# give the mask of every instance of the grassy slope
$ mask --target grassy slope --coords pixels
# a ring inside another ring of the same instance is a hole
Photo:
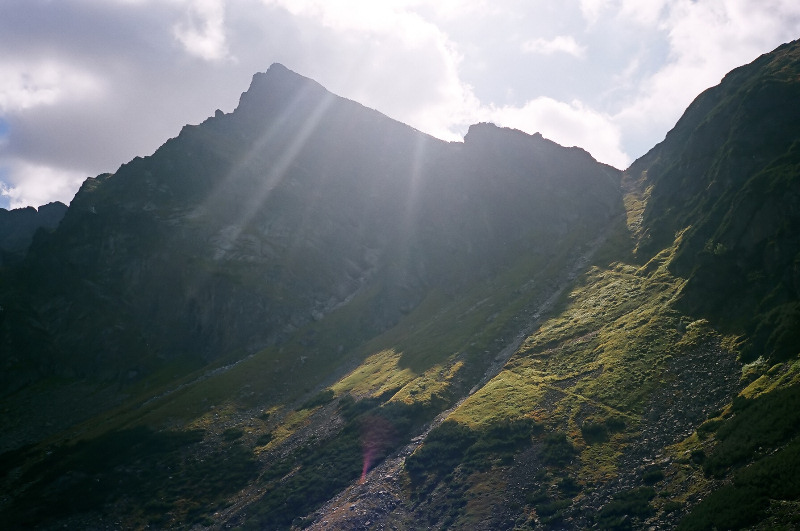
[[[669,268],[683,237],[680,232],[673,244],[644,263],[633,254],[623,261],[598,260],[581,278],[557,312],[525,341],[501,372],[448,416],[447,430],[436,431],[408,461],[413,492],[421,493],[418,514],[438,514],[430,523],[469,530],[480,524],[491,527],[568,526],[626,529],[657,522],[686,529],[737,528],[753,525],[764,529],[797,525],[798,422],[795,404],[800,377],[797,360],[772,365],[762,358],[738,371],[735,357],[742,337],[724,337],[705,321],[680,312],[675,305],[687,280],[673,276]],[[501,426],[526,421],[536,423],[524,442],[512,448],[504,447],[487,434]],[[648,196],[627,180],[628,232],[636,240],[639,216]],[[626,237],[622,232],[607,257],[623,257]],[[484,498],[487,490],[496,493],[491,501],[462,505],[460,499]],[[684,421],[680,429],[658,428],[677,419]],[[474,454],[483,446],[484,464],[477,465]],[[460,497],[447,497],[442,491],[461,491]],[[456,440],[477,441],[460,448]],[[752,380],[737,398],[736,391]],[[697,372],[710,366],[715,372]]]
[[[679,429],[658,439],[654,425],[701,397],[691,394],[691,385],[702,386],[703,376],[680,384],[677,367],[693,369],[698,356],[717,357],[731,373],[738,338],[723,337],[706,322],[680,313],[673,304],[686,282],[670,273],[669,265],[679,241],[645,261],[634,250],[640,213],[648,197],[627,181],[628,226],[619,226],[587,270],[561,297],[550,314],[523,342],[499,373],[470,394],[498,353],[520,331],[562,278],[569,247],[527,258],[457,297],[435,292],[387,333],[360,344],[354,318],[374,294],[366,293],[326,319],[310,325],[280,349],[267,349],[229,368],[203,370],[175,383],[165,376],[161,392],[149,387],[127,404],[70,432],[73,442],[61,439],[1,456],[5,492],[21,492],[14,501],[4,498],[2,512],[11,522],[40,525],[49,521],[33,510],[47,497],[58,510],[50,515],[81,525],[100,522],[107,512],[131,526],[214,524],[287,527],[314,521],[302,518],[362,474],[364,448],[373,448],[375,463],[404,444],[440,411],[458,405],[407,461],[406,507],[418,519],[453,528],[578,525],[624,528],[653,520],[682,525],[689,529],[758,522],[767,527],[794,522],[796,491],[761,479],[777,469],[797,467],[796,436],[791,418],[773,414],[768,421],[787,429],[745,445],[738,434],[762,433],[756,420],[793,395],[800,373],[796,361],[773,366],[762,360],[743,368],[746,401],[729,404],[735,393],[717,394],[717,408],[682,425],[700,429],[687,438]],[[653,400],[677,393],[674,402],[654,412]],[[755,496],[757,503],[742,506],[736,499]],[[228,464],[206,468],[208,460]],[[378,433],[373,444],[365,433]],[[174,474],[162,478],[164,466]]]
[[[593,264],[561,298],[550,316],[525,341],[497,375],[469,396],[408,460],[407,506],[432,524],[468,529],[485,522],[501,527],[567,524],[624,527],[623,514],[633,523],[651,519],[676,523],[683,514],[686,529],[706,528],[708,522],[765,522],[765,526],[793,521],[795,491],[758,480],[780,465],[796,466],[795,432],[789,428],[760,443],[758,453],[738,440],[747,416],[769,412],[772,393],[793,393],[800,373],[796,362],[771,367],[765,361],[745,366],[747,402],[720,407],[700,430],[686,439],[675,433],[672,447],[642,448],[654,399],[672,384],[674,368],[713,344],[715,355],[733,359],[737,338],[723,338],[706,322],[681,314],[673,305],[685,282],[668,271],[676,244],[643,262],[632,251],[642,197],[628,196],[628,226],[617,229]],[[360,476],[365,426],[389,425],[375,452],[378,460],[403,444],[437,413],[454,404],[480,380],[495,354],[519,331],[550,292],[568,258],[564,252],[525,260],[456,298],[435,292],[392,330],[363,344],[347,338],[349,323],[371,294],[301,332],[281,349],[268,349],[225,370],[198,372],[181,382],[165,382],[157,400],[140,398],[71,432],[80,443],[55,442],[2,455],[5,487],[23,492],[14,502],[5,501],[4,514],[16,523],[45,523],[33,510],[46,496],[60,509],[50,516],[97,523],[108,510],[132,526],[148,523],[173,526],[228,521],[245,525],[288,527]],[[725,520],[709,520],[741,496],[753,495],[759,500]],[[203,467],[208,458],[230,463],[222,477]],[[113,476],[123,487],[97,490],[91,482],[106,484]],[[168,480],[155,473],[159,463],[176,471]],[[274,503],[278,498],[294,500],[293,513]],[[649,452],[650,468],[632,460]],[[247,520],[236,511],[250,502]],[[723,484],[729,485],[708,498],[705,494]],[[150,485],[164,480],[155,497]],[[85,494],[75,507],[75,492]],[[152,386],[140,396],[153,397]]]
[[[500,424],[528,419],[542,426],[542,432],[532,438],[541,463],[536,472],[537,481],[521,486],[528,496],[515,500],[517,524],[553,522],[570,514],[570,506],[580,507],[582,491],[598,488],[618,477],[618,459],[628,444],[640,434],[643,411],[654,390],[669,378],[668,362],[701,339],[670,305],[683,285],[683,280],[670,275],[666,267],[670,257],[669,248],[645,264],[599,261],[585,273],[561,304],[561,308],[527,339],[501,372],[450,415],[451,420],[479,433]],[[563,446],[574,454],[566,458],[548,457],[548,444],[552,445],[554,434],[561,434]],[[484,472],[467,477],[468,491],[480,491],[484,482],[495,476]],[[455,521],[467,529],[479,518],[467,507]],[[628,229],[624,228],[610,244],[618,247],[611,254],[619,256],[619,248],[625,248]],[[558,485],[565,481],[575,486],[571,498],[559,493]],[[514,476],[518,464],[496,468],[499,475]],[[635,215],[628,222],[633,225]]]
[[[687,253],[683,238],[697,237],[685,226],[661,249],[637,248],[651,190],[629,179],[624,182],[627,224],[619,226],[597,257],[496,375],[480,386],[488,368],[564,281],[564,269],[575,260],[571,241],[522,259],[457,296],[432,289],[426,300],[388,332],[365,341],[359,318],[379,293],[366,292],[321,321],[306,326],[279,348],[268,348],[230,367],[209,366],[175,382],[166,369],[122,406],[43,444],[0,455],[3,491],[0,510],[4,520],[18,526],[66,522],[78,526],[100,526],[109,514],[127,527],[213,525],[284,528],[313,522],[313,511],[340,490],[357,482],[364,469],[363,454],[370,454],[368,468],[406,444],[443,410],[454,409],[405,462],[404,509],[433,526],[468,529],[555,526],[618,528],[640,527],[656,521],[689,529],[796,526],[798,510],[798,389],[800,370],[796,357],[775,364],[762,357],[740,369],[734,357],[745,338],[724,335],[677,303],[692,278],[676,277],[675,259]],[[47,516],[35,510],[46,502],[54,508]]]
[[[363,344],[358,318],[376,294],[367,291],[329,316],[298,331],[293,339],[280,347],[270,348],[228,367],[210,366],[175,381],[166,371],[139,389],[131,387],[131,400],[33,448],[3,455],[4,490],[17,493],[13,501],[6,496],[0,507],[8,521],[37,526],[55,517],[76,518],[78,522],[92,522],[108,511],[134,527],[149,522],[174,526],[210,521],[225,498],[238,491],[238,498],[252,488],[266,489],[267,496],[254,496],[254,511],[260,522],[283,527],[292,521],[275,517],[286,510],[270,505],[279,494],[303,500],[292,517],[302,516],[358,476],[362,468],[360,433],[366,418],[379,416],[392,425],[392,441],[383,454],[417,433],[422,423],[453,403],[480,379],[496,352],[520,330],[520,318],[548,296],[553,285],[562,281],[565,260],[573,259],[570,241],[527,257],[456,297],[435,291],[393,329]],[[153,471],[142,472],[142,455],[118,443],[127,440],[133,449],[163,435],[181,447],[144,457],[180,471],[167,492],[153,501],[147,490]],[[235,457],[242,468],[224,489],[213,487],[206,495],[200,464],[213,455]],[[72,515],[67,507],[92,481],[131,475],[146,483],[131,490],[93,491]],[[317,467],[333,461],[343,464],[334,483],[319,482]],[[32,511],[47,496],[65,507],[51,518]],[[282,479],[287,473],[295,479],[287,484]]]

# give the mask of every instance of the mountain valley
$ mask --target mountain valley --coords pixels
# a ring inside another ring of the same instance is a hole
[[[599,163],[582,149],[486,123],[472,125],[462,142],[444,142],[341,97],[278,64],[256,75],[234,111],[186,128],[151,155],[85,181],[59,222],[44,225],[0,267],[0,408],[2,412],[0,518],[9,528],[144,529],[792,529],[800,526],[800,91],[800,42],[795,40],[734,71],[695,100],[664,140],[624,171]]]

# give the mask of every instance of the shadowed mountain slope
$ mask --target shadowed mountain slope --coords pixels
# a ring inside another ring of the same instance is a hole
[[[651,187],[644,221],[646,236],[640,248],[654,251],[672,240],[677,232],[685,231],[673,267],[677,275],[690,278],[684,297],[685,308],[705,315],[734,331],[750,335],[746,356],[750,361],[762,354],[778,361],[795,356],[800,338],[800,236],[796,230],[800,223],[800,110],[800,47],[793,41],[728,74],[719,86],[706,90],[692,104],[664,141],[632,165],[628,173],[644,187]]]
[[[540,137],[483,124],[472,127],[463,143],[445,143],[352,102],[332,95],[316,83],[275,64],[265,73],[256,75],[233,114],[218,113],[198,126],[188,126],[150,157],[135,159],[112,174],[86,180],[57,231],[35,241],[24,264],[7,275],[2,303],[6,310],[2,328],[5,393],[47,376],[81,377],[127,384],[159,370],[164,364],[178,361],[190,368],[240,359],[264,347],[285,342],[300,329],[358,298],[360,307],[353,330],[340,341],[350,347],[386,330],[419,304],[432,289],[455,294],[529,253],[545,256],[559,247],[558,238],[591,239],[621,208],[617,170],[597,163],[583,149],[566,149]]]
[[[0,344],[4,366],[0,520],[17,527],[240,529],[791,529],[800,526],[800,370],[797,307],[800,50],[794,41],[740,68],[697,98],[665,140],[623,172],[597,163],[582,149],[561,147],[541,137],[482,123],[471,127],[463,143],[444,143],[342,98],[277,64],[255,78],[236,110],[188,127],[153,154],[86,182],[55,232],[38,234],[24,262],[0,274]]]
[[[59,201],[41,206],[37,209],[30,207],[10,210],[0,209],[0,266],[20,260],[25,254],[36,232],[40,228],[51,230],[55,229],[61,220],[68,207]]]

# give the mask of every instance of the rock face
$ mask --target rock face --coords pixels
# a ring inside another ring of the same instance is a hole
[[[690,106],[666,139],[633,164],[627,172],[652,189],[644,220],[647,236],[641,248],[657,249],[685,229],[674,269],[677,274],[691,279],[684,298],[684,308],[730,323],[734,330],[750,332],[752,339],[747,352],[751,359],[763,354],[778,360],[796,355],[800,326],[800,237],[796,229],[800,223],[800,107],[796,103],[800,97],[800,45],[795,40],[726,75],[720,84],[704,92]]]
[[[0,209],[0,266],[21,260],[30,245],[36,231],[40,228],[51,230],[56,228],[67,210],[67,206],[59,202],[54,202],[41,206],[37,209],[30,207],[10,210]]]
[[[577,232],[585,242],[622,210],[617,170],[598,163],[579,148],[566,149],[540,137],[483,124],[472,127],[463,143],[446,143],[328,92],[317,83],[275,64],[265,73],[257,74],[233,114],[218,113],[198,126],[188,126],[150,157],[134,159],[114,173],[86,180],[57,231],[36,241],[18,274],[24,288],[2,295],[7,308],[3,338],[10,389],[28,380],[10,375],[61,374],[116,378],[153,371],[165,360],[184,359],[199,366],[216,359],[239,358],[269,344],[279,344],[303,326],[358,298],[359,325],[348,342],[358,342],[390,327],[435,288],[451,292],[462,290],[526,252],[549,252],[543,232],[556,239]],[[46,333],[29,332],[32,320]]]

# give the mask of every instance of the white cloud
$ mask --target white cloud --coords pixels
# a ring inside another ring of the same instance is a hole
[[[0,183],[0,195],[8,201],[11,209],[29,206],[38,206],[55,201],[60,201],[68,205],[81,183],[85,180],[86,176],[80,172],[68,171],[58,168],[32,164],[22,161],[14,161],[7,164],[2,172],[12,176],[9,183]]]
[[[582,146],[600,160],[624,168],[628,153],[640,154],[663,137],[698,92],[718,82],[727,71],[800,35],[800,4],[795,0],[580,0],[562,4],[516,0],[383,0],[75,0],[71,2],[40,2],[0,0],[0,67],[0,118],[7,128],[0,142],[0,166],[5,166],[6,197],[44,198],[43,187],[51,182],[54,198],[67,195],[56,181],[60,171],[64,182],[114,169],[136,155],[148,155],[185,124],[199,122],[219,108],[230,112],[253,74],[276,61],[338,93],[443,139],[460,139],[469,124],[487,120],[544,135],[562,144]],[[559,55],[591,56],[592,61],[552,60]],[[558,38],[528,40],[542,34]]]
[[[580,0],[580,8],[585,19],[592,25],[596,24],[603,15],[607,15],[648,26],[658,23],[666,6],[671,3],[671,0]]]
[[[702,91],[719,83],[726,73],[800,34],[800,3],[774,0],[767,7],[762,0],[733,0],[725,2],[678,0],[671,3],[659,23],[659,29],[665,32],[669,49],[668,61],[648,78],[641,82],[637,96],[619,112],[614,120],[631,136],[636,136],[646,129],[657,127],[666,132],[677,120],[692,100]]]
[[[545,137],[564,146],[578,146],[588,151],[598,160],[621,169],[625,168],[632,162],[621,146],[621,133],[619,128],[610,117],[588,108],[578,101],[566,103],[543,97],[528,101],[523,107],[511,107],[507,106],[488,110],[488,119],[498,125],[515,128],[531,134],[539,132]]]
[[[580,6],[583,16],[591,25],[597,22],[602,12],[608,9],[612,2],[612,0],[580,0]]]
[[[551,39],[546,39],[540,38],[524,42],[522,48],[524,52],[547,55],[551,55],[555,53],[565,53],[579,58],[583,58],[587,49],[578,43],[572,36],[558,36]]]
[[[5,62],[0,58],[0,113],[16,112],[43,105],[51,105],[68,100],[88,99],[97,96],[101,90],[102,82],[95,76],[74,66],[57,62],[53,60],[43,60],[36,62]]]
[[[315,79],[334,92],[373,108],[437,137],[450,140],[461,139],[457,130],[479,105],[470,87],[461,81],[459,74],[460,55],[456,46],[445,32],[412,9],[422,2],[405,1],[379,2],[352,0],[304,0],[263,0],[268,5],[279,6],[306,21],[326,28],[334,45],[321,51],[317,65],[312,62],[310,70],[299,72]],[[323,58],[330,64],[319,65]]]
[[[208,61],[217,61],[227,58],[229,53],[226,41],[225,22],[225,5],[223,0],[193,0],[187,5],[184,19],[173,26],[173,31],[176,39],[181,42],[189,53]]]

